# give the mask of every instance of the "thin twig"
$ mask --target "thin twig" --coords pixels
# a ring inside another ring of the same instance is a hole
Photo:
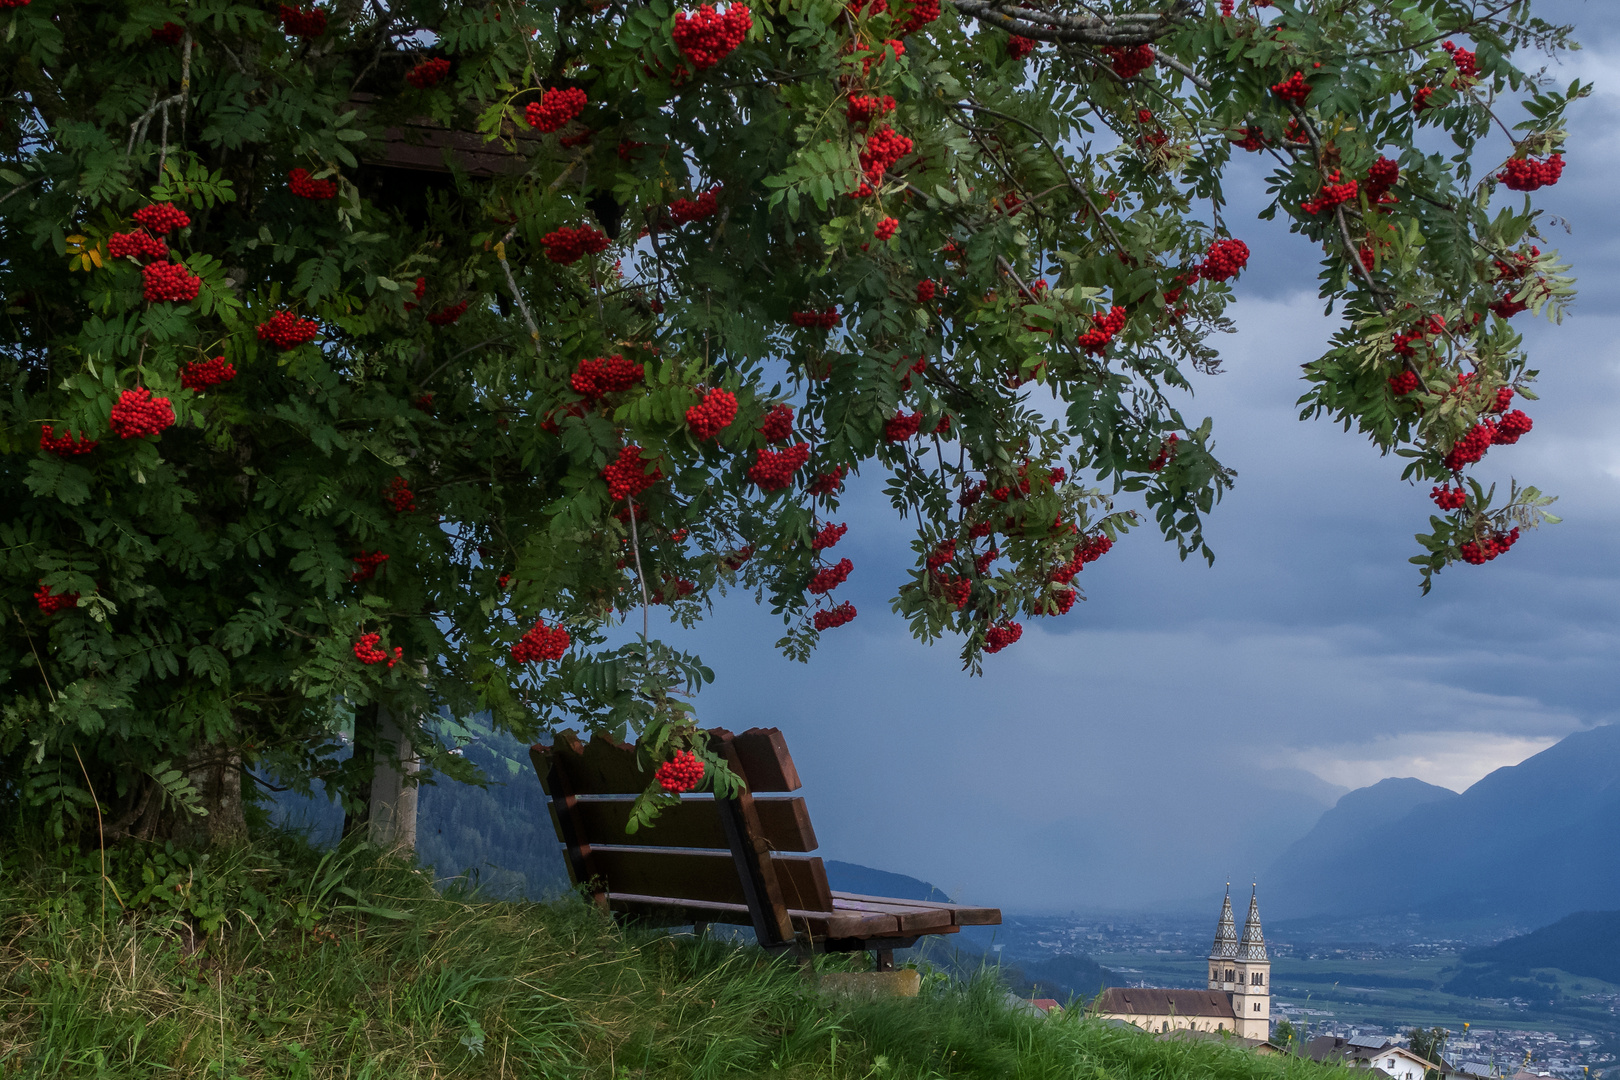
[[[646,581],[642,566],[636,522],[636,507],[632,496],[627,495],[626,500],[629,511],[629,522],[634,560],[641,593],[644,622],[643,636],[644,640],[649,632],[649,599]]]
[[[506,256],[505,244],[515,233],[517,225],[513,225],[502,239],[494,245],[494,251],[504,273],[508,286],[528,328],[537,356],[541,355],[540,342],[540,331],[518,287]]]

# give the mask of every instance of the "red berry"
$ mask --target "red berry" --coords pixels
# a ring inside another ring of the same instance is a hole
[[[811,544],[813,550],[822,550],[835,546],[838,542],[847,532],[848,528],[847,524],[840,524],[836,525],[828,524],[816,533]]]
[[[210,387],[224,383],[234,379],[237,370],[222,355],[208,360],[189,362],[182,366],[180,374],[183,387],[194,392],[200,393]]]
[[[426,321],[430,324],[436,326],[442,326],[454,324],[468,309],[470,302],[463,300],[426,315]]]
[[[608,484],[610,499],[617,501],[639,494],[663,478],[662,470],[655,466],[649,473],[643,460],[641,447],[629,444],[621,450],[618,458],[603,468],[602,475]]]
[[[122,390],[119,400],[111,409],[110,424],[122,439],[139,438],[158,434],[175,423],[175,414],[168,398],[153,398],[149,390],[144,387]]]
[[[416,511],[414,493],[409,489],[408,482],[402,477],[397,476],[390,481],[383,499],[398,513],[402,514]]]
[[[764,491],[780,490],[789,486],[796,471],[808,461],[810,454],[810,447],[808,443],[801,442],[779,451],[763,448],[757,450],[755,464],[750,467],[747,473],[748,478]]]
[[[514,661],[521,664],[533,662],[560,660],[571,644],[571,637],[562,626],[549,627],[540,619],[510,649]]]
[[[1537,190],[1542,187],[1555,185],[1558,181],[1564,166],[1562,152],[1556,153],[1541,162],[1531,158],[1513,158],[1507,162],[1503,172],[1496,176],[1510,190],[1527,192]]]
[[[150,303],[167,302],[182,302],[196,299],[199,294],[201,279],[179,264],[166,262],[152,262],[143,267],[143,299]]]
[[[868,134],[859,156],[860,164],[867,183],[874,188],[880,185],[884,174],[913,149],[913,140],[894,131],[892,127],[886,125]]]
[[[792,436],[794,409],[786,404],[777,404],[766,414],[758,430],[770,442],[785,441]]]
[[[1102,316],[1092,315],[1093,328],[1078,336],[1078,344],[1091,354],[1096,355],[1101,354],[1119,331],[1123,329],[1128,319],[1128,314],[1125,308],[1115,304],[1107,314]]]
[[[80,594],[74,593],[68,593],[51,596],[48,586],[41,584],[34,595],[38,607],[42,614],[51,615],[61,610],[77,606]]]
[[[1217,240],[1211,245],[1205,259],[1197,269],[1200,276],[1210,281],[1224,281],[1237,276],[1247,263],[1251,251],[1242,240],[1228,238]]]
[[[295,196],[311,200],[330,200],[337,195],[339,185],[332,179],[312,179],[309,170],[300,167],[290,170],[288,174],[288,187]]]
[[[853,564],[847,557],[833,566],[820,569],[813,574],[807,586],[808,591],[818,595],[826,593],[844,582],[852,572]]]
[[[655,779],[666,792],[679,794],[691,791],[697,787],[704,775],[704,763],[689,751],[681,750],[676,752],[670,761],[665,762],[659,766],[655,773]]]
[[[418,63],[406,75],[407,82],[414,87],[421,89],[433,88],[449,73],[451,65],[446,58],[433,58]]]
[[[845,474],[844,466],[839,466],[832,472],[816,476],[806,488],[810,493],[821,496],[829,496],[838,492],[841,488]]]
[[[571,264],[586,254],[597,254],[605,250],[611,242],[605,233],[591,226],[584,225],[576,227],[562,227],[543,236],[541,242],[546,248],[547,259],[565,265]]]
[[[841,319],[836,307],[830,306],[822,311],[796,311],[791,313],[791,319],[796,326],[810,328],[832,329],[840,323]]]
[[[182,40],[185,28],[181,25],[171,22],[165,22],[161,27],[155,28],[151,31],[151,39],[156,42],[169,45],[176,44]]]
[[[898,227],[898,222],[895,218],[886,216],[880,220],[874,231],[875,238],[881,241],[887,241],[895,235]]]
[[[275,312],[265,323],[257,326],[257,335],[260,340],[267,341],[285,351],[312,341],[318,335],[319,325],[312,320],[301,318],[287,311]]]
[[[921,413],[915,413],[907,414],[901,410],[884,423],[884,438],[890,442],[904,442],[916,436],[920,428],[921,420]]]
[[[328,15],[325,9],[314,7],[303,9],[284,4],[279,7],[278,17],[284,33],[305,40],[320,37],[327,29]]]
[[[1387,380],[1391,390],[1396,396],[1403,396],[1417,390],[1420,385],[1419,377],[1413,372],[1404,370]]]
[[[581,360],[570,378],[570,385],[577,392],[592,400],[596,399],[611,393],[623,392],[642,379],[644,374],[644,365],[630,363],[620,353],[609,356]]]
[[[813,619],[813,625],[818,632],[844,625],[853,620],[857,613],[855,607],[846,600],[830,610],[822,610],[815,613]]]
[[[351,582],[356,582],[373,579],[381,564],[389,560],[390,555],[380,550],[369,552],[363,550],[351,560],[361,568],[351,573],[350,578]]]
[[[178,228],[184,228],[190,225],[190,216],[170,203],[154,203],[140,209],[132,215],[134,220],[150,229],[159,236]]]
[[[733,2],[723,14],[709,4],[702,4],[692,13],[676,12],[671,36],[676,46],[701,70],[717,65],[743,42],[752,26],[751,10],[745,5]]]
[[[165,242],[142,228],[126,233],[115,233],[109,236],[107,244],[109,255],[115,258],[166,258],[169,250]]]
[[[540,102],[529,102],[525,108],[525,118],[529,125],[542,132],[555,132],[579,116],[588,102],[585,91],[577,87],[544,89]]]
[[[1296,71],[1289,78],[1271,86],[1271,90],[1278,98],[1303,105],[1310,93],[1310,87],[1306,81],[1302,71]]]
[[[1007,46],[1007,51],[1010,58],[1016,61],[1021,61],[1036,50],[1038,44],[1035,40],[1017,35],[1009,35]]]
[[[1130,80],[1154,64],[1156,56],[1152,45],[1143,44],[1131,48],[1119,47],[1105,47],[1102,51],[1110,58],[1113,71],[1123,80]]]
[[[1454,510],[1462,507],[1466,504],[1467,496],[1461,485],[1454,489],[1447,485],[1431,487],[1431,498],[1439,508],[1447,510]]]
[[[989,628],[986,632],[986,640],[985,651],[989,653],[996,653],[1021,639],[1022,627],[1018,622],[1007,621]]]
[[[716,388],[707,391],[698,404],[688,408],[685,415],[688,426],[700,441],[712,440],[721,430],[730,425],[737,415],[738,403],[734,394],[724,389]]]
[[[52,425],[47,424],[42,426],[39,445],[41,450],[64,457],[80,455],[92,451],[98,444],[97,440],[84,439],[74,432],[65,431],[60,435],[55,435]]]

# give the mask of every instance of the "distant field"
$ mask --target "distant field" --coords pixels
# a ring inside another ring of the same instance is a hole
[[[1363,1024],[1388,1030],[1437,1025],[1459,1030],[1465,1020],[1476,1027],[1516,1030],[1578,1029],[1608,1039],[1620,1037],[1620,1018],[1610,1012],[1607,1004],[1580,1000],[1580,994],[1620,993],[1620,988],[1589,978],[1558,973],[1558,984],[1567,1000],[1554,1009],[1517,1009],[1430,989],[1442,979],[1441,970],[1459,963],[1455,954],[1421,959],[1354,960],[1342,958],[1307,961],[1280,959],[1273,961],[1273,1001],[1321,1014],[1330,1013],[1338,1024]],[[1205,961],[1161,953],[1099,953],[1097,961],[1130,981],[1144,981],[1149,985],[1198,987],[1204,985]]]

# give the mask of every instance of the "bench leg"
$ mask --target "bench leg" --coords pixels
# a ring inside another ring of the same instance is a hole
[[[705,921],[694,921],[692,925],[694,936],[700,938],[706,936],[709,924]]]
[[[875,970],[879,972],[891,972],[895,970],[894,963],[894,952],[892,948],[879,948],[874,950],[875,962]]]

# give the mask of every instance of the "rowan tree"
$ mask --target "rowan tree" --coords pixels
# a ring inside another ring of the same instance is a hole
[[[1554,88],[1519,57],[1568,47],[1568,31],[1533,18],[1528,3],[1124,0],[1029,7],[1002,0],[768,0],[678,11],[666,1],[466,4],[391,0],[303,8],[235,2],[3,0],[0,279],[6,297],[0,547],[9,620],[0,641],[0,740],[13,804],[63,829],[162,837],[197,827],[215,841],[240,836],[239,771],[356,791],[357,767],[333,765],[333,738],[352,712],[380,704],[415,718],[480,710],[524,738],[562,718],[640,740],[672,789],[727,778],[703,745],[686,695],[711,674],[652,635],[609,649],[604,632],[654,605],[696,621],[722,586],[752,590],[788,622],[782,648],[797,658],[858,614],[837,589],[857,568],[840,555],[842,486],[854,473],[883,475],[894,510],[915,528],[914,565],[893,600],[920,639],[959,639],[967,668],[1016,643],[1025,620],[1069,613],[1079,572],[1138,522],[1126,495],[1185,556],[1210,556],[1201,525],[1234,477],[1214,456],[1214,421],[1183,415],[1190,371],[1216,372],[1226,309],[1250,256],[1222,186],[1237,155],[1266,160],[1268,209],[1320,255],[1320,292],[1343,318],[1329,351],[1306,367],[1303,405],[1407,459],[1406,479],[1435,487],[1420,573],[1494,559],[1542,516],[1543,497],[1516,484],[1504,498],[1467,478],[1485,451],[1523,436],[1533,377],[1512,318],[1525,310],[1558,317],[1572,290],[1526,193],[1558,181],[1565,109],[1585,87]],[[429,730],[414,731],[432,766],[456,770]]]

